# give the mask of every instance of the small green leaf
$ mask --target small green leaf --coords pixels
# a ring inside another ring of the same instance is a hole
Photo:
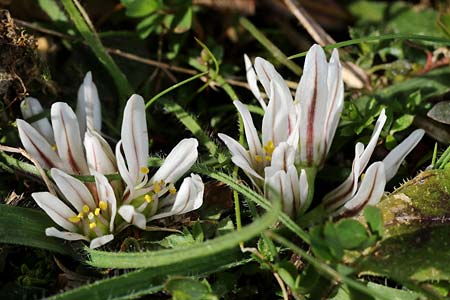
[[[210,289],[204,284],[195,279],[184,277],[175,277],[168,280],[165,285],[165,289],[172,294],[173,300],[192,300],[213,299],[211,293]]]
[[[343,247],[350,250],[355,249],[362,245],[367,239],[368,235],[364,226],[359,222],[355,220],[351,219],[344,219],[336,224],[336,230],[340,241]]]
[[[381,237],[383,233],[383,218],[381,214],[381,210],[376,207],[372,206],[366,206],[363,212],[364,217],[372,233],[374,233]]]
[[[326,242],[333,256],[339,260],[341,259],[344,254],[343,248],[337,231],[334,224],[331,222],[327,222],[324,227],[323,231]]]
[[[408,128],[412,123],[414,119],[414,115],[406,114],[405,114],[400,117],[395,119],[390,131],[390,135],[392,135],[397,132],[402,131]]]
[[[151,0],[135,0],[132,2],[127,6],[126,15],[134,18],[143,17],[153,12],[157,9],[159,8],[159,1]]]

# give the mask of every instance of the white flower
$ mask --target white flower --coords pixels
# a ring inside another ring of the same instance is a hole
[[[424,134],[424,130],[418,129],[413,132],[401,143],[390,152],[382,162],[375,162],[369,166],[361,182],[360,177],[368,164],[377,142],[382,128],[386,121],[386,116],[383,108],[375,126],[374,131],[366,148],[362,143],[357,143],[355,147],[355,157],[353,161],[351,172],[346,180],[339,186],[324,196],[323,203],[326,209],[335,216],[340,214],[348,216],[354,215],[363,209],[364,205],[374,205],[378,203],[384,192],[385,185],[396,173],[401,163],[404,159],[422,138]]]
[[[183,140],[178,143],[166,158],[163,164],[153,176],[149,179],[148,158],[148,141],[144,99],[138,95],[132,95],[125,107],[121,134],[122,140],[116,145],[116,155],[119,172],[125,183],[126,187],[123,197],[123,205],[119,208],[118,212],[126,222],[133,224],[144,230],[148,221],[173,215],[185,213],[199,208],[202,204],[204,187],[200,176],[193,174],[188,178],[184,179],[178,191],[174,185],[179,178],[191,168],[198,156],[197,148],[199,143],[193,138]]]
[[[61,231],[54,227],[50,227],[46,229],[46,235],[73,241],[74,240],[84,240],[90,242],[90,248],[96,248],[109,242],[114,238],[114,225],[117,207],[116,198],[113,189],[104,175],[94,171],[96,195],[94,197],[84,183],[60,170],[53,167],[51,170],[52,177],[66,200],[70,203],[71,208],[58,198],[50,193],[46,192],[33,193],[32,196],[36,202],[49,216],[52,220],[66,231]]]

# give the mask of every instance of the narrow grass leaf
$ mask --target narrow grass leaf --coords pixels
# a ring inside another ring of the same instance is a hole
[[[46,215],[46,214],[35,209],[26,208],[0,204],[0,243],[14,244],[40,248],[67,255],[73,254],[70,248],[65,245],[62,240],[51,237],[47,237],[45,234],[45,229],[55,225]]]

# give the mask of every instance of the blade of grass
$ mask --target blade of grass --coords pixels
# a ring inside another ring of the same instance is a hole
[[[47,298],[51,300],[76,300],[80,299],[99,300],[107,299],[111,300],[136,298],[140,296],[157,292],[162,290],[165,281],[171,276],[205,276],[209,274],[218,272],[250,262],[249,258],[244,260],[244,255],[236,250],[230,251],[220,255],[205,257],[200,263],[197,259],[186,261],[181,264],[175,264],[153,268],[146,268],[124,274],[85,285],[67,292]]]
[[[67,255],[74,255],[74,253],[62,240],[51,237],[47,237],[45,234],[45,228],[55,226],[55,225],[46,214],[35,209],[26,208],[0,204],[0,243],[14,244],[40,248]]]
[[[125,76],[111,57],[107,52],[100,40],[94,31],[92,31],[89,25],[90,21],[85,20],[80,12],[72,0],[61,0],[64,7],[74,24],[76,28],[102,64],[103,64],[113,78],[121,101],[124,103],[133,92],[133,89]],[[87,14],[83,15],[87,18]]]
[[[239,231],[232,232],[205,242],[196,244],[186,247],[182,247],[171,249],[147,252],[129,253],[116,253],[94,250],[86,248],[90,258],[88,262],[92,266],[104,268],[141,268],[166,266],[176,264],[183,264],[186,260],[197,259],[201,262],[205,257],[212,256],[236,247],[240,242],[248,240],[258,235],[270,226],[277,220],[281,207],[280,203],[273,205],[271,210],[262,217],[244,227]]]
[[[444,45],[450,46],[450,40],[448,39],[430,36],[423,35],[405,34],[385,34],[387,35],[371,36],[349,40],[329,45],[322,47],[327,50],[336,48],[340,48],[352,45],[373,41],[377,41],[394,39],[399,40],[419,40],[423,41],[436,43]],[[306,56],[307,51],[299,53],[286,57],[290,60]]]
[[[289,58],[274,44],[260,31],[247,19],[242,16],[239,20],[241,25],[256,39],[274,56],[274,58],[284,65],[297,75],[301,75],[302,71],[301,67],[289,60]]]

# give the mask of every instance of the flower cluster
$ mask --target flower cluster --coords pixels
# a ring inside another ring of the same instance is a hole
[[[31,123],[17,118],[19,136],[25,149],[46,169],[50,169],[50,173],[60,192],[60,198],[48,192],[33,193],[32,196],[38,205],[61,227],[67,231],[61,231],[54,227],[46,228],[46,235],[71,240],[84,240],[90,242],[90,247],[95,248],[110,242],[118,232],[132,224],[144,230],[149,221],[187,212],[197,209],[202,205],[204,187],[201,177],[195,174],[184,179],[178,190],[174,185],[194,164],[198,156],[196,139],[184,139],[174,148],[154,175],[150,178],[147,128],[144,99],[138,95],[132,95],[126,105],[122,122],[121,140],[117,143],[115,154],[101,134],[101,114],[99,96],[89,71],[78,91],[78,99],[76,113],[66,103],[60,102],[54,103],[51,108],[51,122],[44,117]],[[43,113],[43,108],[37,99],[27,97],[21,104],[22,115],[26,119],[32,119]],[[96,183],[80,181],[72,175],[92,175]],[[106,174],[120,173],[121,180],[107,180]]]
[[[218,135],[232,153],[232,162],[246,172],[258,190],[263,189],[268,198],[281,197],[284,211],[292,217],[297,217],[309,207],[313,198],[316,173],[323,167],[338,125],[343,106],[344,88],[342,77],[342,69],[339,59],[338,50],[334,50],[328,63],[324,52],[320,46],[315,45],[307,52],[303,74],[297,88],[294,99],[286,83],[273,65],[261,58],[256,58],[253,67],[249,58],[245,56],[247,80],[252,92],[264,110],[260,139],[248,108],[238,100],[234,103],[243,121],[248,150],[232,138],[224,134]],[[376,204],[383,194],[386,182],[394,176],[404,158],[422,138],[424,131],[419,129],[413,132],[404,142],[399,145],[381,162],[375,162],[368,167],[362,181],[360,178],[369,161],[387,117],[382,110],[369,143],[365,149],[362,143],[356,144],[355,155],[351,174],[345,182],[325,196],[323,203],[331,214],[356,214],[367,204]],[[258,86],[259,81],[269,99],[267,105]]]

